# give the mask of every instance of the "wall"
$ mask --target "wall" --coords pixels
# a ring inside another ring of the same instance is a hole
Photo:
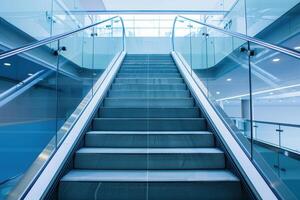
[[[127,37],[126,40],[126,45],[127,53],[130,54],[168,54],[170,53],[172,48],[171,43],[171,38],[169,37],[135,37],[137,38],[131,37]]]

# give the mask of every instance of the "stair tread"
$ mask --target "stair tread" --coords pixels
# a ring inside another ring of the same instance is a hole
[[[174,86],[178,85],[182,86],[183,85],[187,85],[184,83],[179,83],[165,84],[167,83],[155,84],[151,83],[147,84],[139,83],[135,84],[131,83],[113,83],[113,85],[135,85],[133,86],[138,85],[144,85],[148,86],[155,85],[155,86],[158,85],[162,86],[161,85],[165,86],[163,85],[171,86],[173,86],[176,85]]]
[[[99,120],[154,120],[158,121],[165,120],[205,120],[205,118],[197,117],[199,118],[96,118],[98,117],[94,118],[94,119]]]
[[[142,98],[133,97],[129,97],[125,99],[140,100],[159,100],[163,99],[166,100],[164,99],[177,100],[185,100],[183,99],[190,100],[195,98],[190,97],[182,98],[174,97],[176,98],[171,97],[173,98],[163,97],[156,97],[146,98],[140,97]],[[118,99],[122,99],[125,97],[119,98],[121,97],[107,97],[105,98],[106,100],[115,99],[113,100]]]
[[[160,78],[150,78],[152,77],[148,78],[135,78],[130,77],[126,78],[115,78],[118,79],[123,79],[121,80],[126,79],[131,79],[129,80],[135,79],[133,80],[137,79],[144,80],[150,79],[148,80],[157,80],[161,79],[165,80],[172,79],[179,80],[183,80],[183,78],[172,78],[174,77],[168,78],[164,77]]]
[[[193,135],[191,134],[196,135],[212,135],[214,134],[208,131],[91,131],[86,133],[87,134],[92,135],[109,134],[126,134],[143,135]]]
[[[97,182],[101,181],[106,182],[195,182],[218,181],[222,182],[227,181],[239,182],[238,178],[228,170],[72,170],[62,178],[61,181],[70,181]]]
[[[132,90],[126,90],[114,89],[109,91],[120,92],[185,92],[190,90],[136,90],[138,89]]]
[[[88,147],[88,148],[85,147],[78,150],[77,153],[82,153],[80,154],[87,153],[95,153],[120,154],[221,154],[225,153],[221,150],[217,148],[92,148]]]

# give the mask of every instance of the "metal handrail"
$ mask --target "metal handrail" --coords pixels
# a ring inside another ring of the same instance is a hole
[[[287,127],[300,128],[300,125],[298,124],[284,123],[278,122],[262,121],[257,120],[253,120],[251,121],[255,123],[262,124],[272,125],[281,126]],[[233,119],[243,121],[245,121],[250,122],[251,120],[247,119],[240,118],[236,117],[231,118]]]
[[[300,59],[300,53],[294,50],[280,46],[266,42],[256,38],[252,37],[239,33],[230,31],[211,25],[198,21],[179,15],[175,17],[173,25],[172,36],[172,44],[173,52],[175,49],[174,43],[175,35],[175,27],[176,23],[178,20],[178,18],[181,18],[185,20],[199,24],[213,29],[223,33],[227,35],[235,37],[246,41],[251,42],[256,44],[282,53],[296,58],[299,59]]]
[[[111,20],[118,18],[120,19],[122,26],[123,49],[124,50],[125,48],[125,30],[124,23],[122,17],[118,16],[115,16],[107,19],[82,28],[64,33],[54,36],[43,39],[39,41],[34,42],[30,44],[10,50],[0,53],[0,60],[19,54],[48,44],[54,42],[68,37],[69,36],[82,31],[96,26]]]

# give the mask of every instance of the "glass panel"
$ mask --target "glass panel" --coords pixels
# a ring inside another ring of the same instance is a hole
[[[299,175],[300,175],[299,171],[300,167],[299,154],[297,155],[288,154],[287,152],[283,152],[279,154],[279,161],[280,163],[278,169],[280,178],[281,178],[288,188],[290,188],[293,192],[296,197],[298,197],[300,196],[299,185],[299,179],[300,179]]]
[[[46,38],[50,36],[51,25],[52,9],[52,0],[42,0],[44,1],[36,0],[29,0],[25,1],[15,0],[1,0],[0,14],[1,18],[9,23],[5,23],[1,22],[1,26],[3,26],[0,31],[6,31],[10,34],[10,38],[15,40],[10,41],[11,48],[16,47],[27,44],[33,41],[29,36],[24,33],[31,35],[34,39],[38,40]],[[12,25],[18,28],[18,34],[12,29]],[[1,41],[9,40],[9,38],[1,38]]]
[[[279,130],[279,126],[275,124],[262,123],[258,122],[254,122],[254,132],[253,136],[255,140],[261,142],[271,144],[277,146],[281,145],[280,144],[279,138],[279,134],[277,130]]]
[[[242,143],[250,155],[251,153],[251,148],[249,140],[251,139],[251,113],[249,75],[249,57],[247,53],[248,45],[247,41],[240,40],[195,23],[191,24],[179,18],[176,24],[174,41],[175,51],[184,58],[191,67],[192,65],[192,76],[200,78],[205,87],[203,90],[222,116],[230,125],[240,139]],[[186,35],[181,36],[181,29],[176,29],[181,27],[185,27]]]
[[[299,182],[297,166],[299,165],[299,142],[297,142],[300,138],[299,132],[300,124],[298,116],[300,99],[298,99],[300,74],[298,73],[299,59],[292,57],[286,55],[243,40],[232,37],[210,28],[208,29],[192,23],[192,26],[187,22],[179,18],[175,28],[174,43],[175,50],[192,68],[192,76],[201,80],[199,85],[213,104],[219,113],[231,128],[239,140],[241,144],[270,183],[270,185],[276,185],[276,189],[279,195],[286,199],[299,198]],[[185,25],[187,40],[183,43],[180,40],[178,27]],[[183,48],[190,49],[184,52]],[[189,36],[192,42],[188,42]],[[238,1],[240,6],[242,1]]]
[[[92,28],[73,34],[57,42],[43,46],[9,58],[1,60],[2,68],[0,71],[1,86],[0,91],[0,115],[2,116],[0,120],[0,157],[2,161],[0,177],[0,200],[10,194],[15,196],[20,194],[10,193],[17,184],[16,191],[24,191],[43,166],[48,160],[50,155],[54,152],[72,127],[101,83],[93,88],[93,84],[97,82],[99,76],[109,65],[112,61],[123,49],[123,34],[121,20],[110,21],[111,27],[105,27],[109,31],[99,34],[98,38],[104,37],[110,41],[105,44],[104,40],[95,40],[96,29]],[[104,56],[106,59],[98,69],[94,66],[101,58],[95,56],[95,48],[101,45],[104,49],[102,53],[109,48],[108,56]]]
[[[278,35],[283,36],[289,36],[298,28],[299,31],[299,26],[296,25],[298,20],[297,16],[299,16],[299,5],[297,6],[295,5],[299,4],[299,0],[289,0],[284,3],[280,0],[276,0],[270,1],[266,0],[260,1],[262,0],[246,0],[247,25],[247,29],[248,35],[252,36],[256,36],[268,41],[277,43],[276,39],[279,39]],[[296,9],[294,13],[290,13],[286,16],[285,20],[279,21],[275,21],[278,19],[292,8]],[[270,29],[269,25],[274,26]],[[277,22],[272,25],[271,24]]]
[[[300,146],[298,142],[294,142],[296,141],[300,141],[300,126],[287,126],[281,125],[281,127],[283,131],[281,137],[281,144],[282,148],[289,149],[287,150],[295,151],[300,154]]]
[[[231,125],[233,130],[235,130],[237,136],[241,138],[245,147],[250,154],[251,151],[248,139],[251,138],[251,126],[248,120],[250,120],[249,71],[248,63],[249,61],[246,52],[242,52],[239,50],[243,47],[246,51],[247,47],[248,49],[246,41],[239,40],[210,29],[203,28],[198,30],[206,30],[205,31],[202,37],[198,36],[198,41],[193,42],[192,49],[194,55],[194,51],[199,52],[199,48],[193,44],[203,43],[203,37],[206,41],[206,49],[201,54],[206,55],[197,57],[197,63],[206,62],[206,66],[202,67],[198,65],[193,65],[193,76],[198,76],[206,88],[208,98],[213,102],[217,109],[227,122]],[[242,128],[237,125],[235,119],[242,120]]]
[[[81,15],[77,14],[73,14],[70,10],[72,10],[70,3],[62,1],[53,0],[53,4],[52,19],[53,23],[51,33],[52,35],[56,35],[64,33],[78,29],[92,24],[92,20],[88,15],[82,14]]]
[[[298,117],[300,110],[299,104],[300,100],[299,95],[299,84],[300,76],[299,69],[300,61],[295,58],[266,48],[255,44],[250,43],[251,49],[255,50],[255,56],[251,57],[251,68],[252,70],[251,79],[253,91],[253,115],[254,119],[258,124],[258,138],[264,148],[270,149],[274,152],[278,151],[278,165],[274,166],[270,166],[280,179],[282,179],[282,175],[286,173],[282,169],[281,165],[285,164],[292,167],[299,160],[290,161],[295,158],[286,157],[291,153],[299,152],[299,133],[300,122]],[[283,180],[283,184],[286,184],[291,193],[290,195],[299,195],[298,191],[300,188],[298,182],[299,178],[295,175],[292,180]],[[267,176],[271,176],[272,172],[262,167]],[[259,155],[255,154],[254,160],[260,160]],[[286,155],[282,153],[286,150]],[[261,130],[261,127],[267,127]]]
[[[1,76],[1,85],[2,87],[0,103],[0,160],[1,164],[0,177],[0,183],[6,183],[1,185],[0,199],[4,198],[23,176],[24,172],[29,169],[32,169],[31,164],[37,159],[42,166],[55,148],[56,118],[56,93],[57,57],[53,54],[52,50],[46,46],[43,46],[1,61],[12,64],[6,68],[0,70]],[[34,174],[28,174],[25,181],[29,182],[33,178]],[[51,45],[58,46],[57,41]],[[49,56],[45,60],[44,55]]]
[[[189,66],[192,66],[192,61],[191,46],[192,40],[191,35],[193,26],[188,22],[184,20],[180,19],[178,19],[177,23],[174,25],[176,25],[174,35],[174,47],[176,51],[180,53]]]
[[[75,109],[78,116],[78,109],[84,109],[79,107],[78,107],[83,100],[86,104],[92,97],[92,93],[93,61],[93,57],[88,54],[93,51],[93,38],[91,37],[92,29],[81,32],[76,33],[64,39],[60,40],[59,44],[61,49],[64,48],[67,50],[60,50],[59,62],[58,89],[58,107],[57,112],[58,128],[57,126],[58,134],[58,142],[64,136],[65,132],[68,128],[61,126],[72,126],[75,118],[70,116],[74,113]]]
[[[233,32],[238,32],[243,34],[247,34],[246,27],[246,10],[245,5],[246,7],[246,1],[250,1],[248,0],[237,0],[232,6],[228,13],[226,14],[222,20],[220,20],[218,25],[222,28]],[[251,13],[247,13],[247,14],[251,15]]]
[[[94,39],[95,43],[94,50],[94,76],[96,77],[102,74],[106,68],[115,56],[123,50],[123,31],[122,24],[121,20],[118,18],[111,21],[109,21],[105,23],[103,23],[95,27],[94,32],[95,30]]]

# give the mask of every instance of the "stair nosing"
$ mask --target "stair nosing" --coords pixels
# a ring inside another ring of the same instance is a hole
[[[147,155],[154,154],[166,154],[177,155],[202,154],[213,154],[215,155],[220,154],[224,155],[224,152],[218,148],[214,147],[207,147],[195,148],[197,147],[191,148],[173,148],[175,147],[169,148],[153,148],[149,147],[143,148],[118,148],[88,147],[84,147],[79,149],[76,153],[77,154],[142,154],[149,154]]]
[[[85,134],[92,135],[123,135],[121,134],[126,135],[215,135],[211,132],[207,131],[90,131]]]
[[[222,182],[226,181],[235,182],[241,182],[233,173],[228,170],[223,170],[217,169],[219,170],[72,170],[61,179],[62,182],[66,181],[94,182]]]

